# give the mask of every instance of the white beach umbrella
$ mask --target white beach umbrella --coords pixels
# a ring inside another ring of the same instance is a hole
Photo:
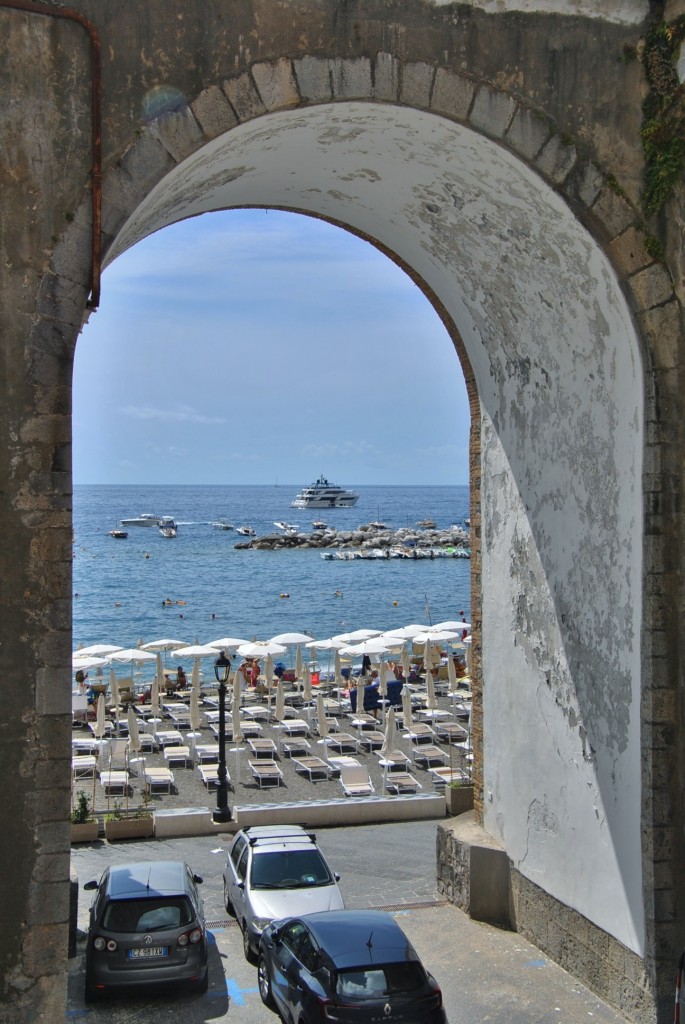
[[[241,646],[249,642],[245,639],[229,637],[225,637],[209,642],[208,646],[215,648],[217,650],[234,651]]]
[[[380,634],[381,630],[365,629],[359,629],[354,631],[337,635],[332,639],[341,640],[348,644],[356,643],[369,638],[374,637]]]
[[[465,630],[469,631],[472,627],[469,622],[456,620],[449,620],[436,624],[430,629],[435,630],[440,630],[459,631],[459,635]]]
[[[405,730],[408,730],[411,726],[413,722],[411,696],[410,690],[403,686],[402,693],[403,723]]]
[[[179,648],[172,651],[172,657],[182,659],[194,658],[217,657],[217,648],[208,644],[202,645],[196,644]]]
[[[80,658],[93,656],[106,658],[111,654],[122,649],[120,645],[100,644],[94,644],[89,646],[77,648],[73,653],[73,658]]]
[[[338,650],[346,645],[347,641],[331,637],[323,640],[317,640],[311,641],[305,644],[306,647],[313,650],[321,650],[325,651]]]
[[[78,657],[74,656],[72,659],[72,668],[75,672],[79,670],[86,672],[93,668],[98,668],[109,663],[108,662],[107,658],[99,656],[92,656]]]
[[[137,648],[129,648],[127,649],[121,649],[113,652],[107,657],[109,662],[140,664],[147,662],[156,661],[156,656],[154,653]]]
[[[414,636],[419,633],[425,632],[427,628],[425,625],[411,624],[404,627],[395,628],[391,631],[393,636],[402,637],[406,639],[413,639]]]
[[[243,644],[236,649],[239,656],[246,658],[266,658],[267,654],[276,655],[286,653],[286,646],[270,641],[261,642],[257,641]]]
[[[270,642],[281,644],[288,646],[293,646],[301,644],[308,644],[312,639],[310,635],[296,632],[287,632],[275,636],[271,638]]]
[[[167,638],[163,638],[141,645],[142,650],[154,652],[166,652],[187,646],[187,641]]]
[[[437,707],[436,695],[435,692],[433,676],[430,670],[427,670],[425,676],[426,684],[427,700],[426,705],[428,709],[433,709]]]
[[[437,643],[450,641],[458,639],[459,634],[452,630],[444,630],[430,629],[421,634],[417,634],[412,640],[416,643],[424,643],[428,641]]]
[[[349,645],[341,649],[340,654],[355,656],[367,654],[380,654],[387,653],[391,650],[384,642],[376,638],[371,638]]]

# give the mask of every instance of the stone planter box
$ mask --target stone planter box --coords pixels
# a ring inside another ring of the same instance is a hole
[[[465,785],[454,787],[447,785],[445,788],[445,796],[447,815],[456,816],[473,809],[474,803],[474,789],[473,785]]]
[[[82,823],[71,823],[71,843],[84,842],[93,842],[98,839],[99,831],[99,822],[95,820]]]
[[[105,833],[105,837],[109,840],[152,837],[153,833],[153,820],[152,816],[137,818],[126,818],[110,820],[104,822]]]

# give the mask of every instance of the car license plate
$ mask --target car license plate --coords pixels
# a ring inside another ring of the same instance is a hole
[[[134,959],[145,959],[159,957],[166,957],[168,952],[167,947],[145,947],[143,948],[137,948],[129,949],[128,954],[129,958]]]

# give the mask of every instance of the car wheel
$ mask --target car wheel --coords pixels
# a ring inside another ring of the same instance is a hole
[[[230,916],[235,917],[235,910],[233,906],[232,902],[228,893],[228,886],[224,880],[224,904],[226,909]]]
[[[258,965],[258,984],[260,996],[264,1004],[270,1009],[275,1010],[276,1006],[272,993],[270,979],[266,962],[264,956],[260,955]]]
[[[246,922],[243,922],[243,949],[246,960],[250,963],[253,964],[257,963],[257,957],[250,944],[247,926]]]

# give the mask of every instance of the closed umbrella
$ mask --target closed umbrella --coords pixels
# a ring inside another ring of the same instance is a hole
[[[96,738],[101,740],[104,736],[106,731],[106,716],[105,699],[104,694],[100,694],[97,701],[96,708],[96,719],[93,731]]]
[[[339,689],[344,689],[346,680],[342,674],[342,663],[339,649],[336,649],[334,659],[334,678],[335,686]]]
[[[411,691],[403,686],[402,693],[403,723],[405,731],[406,730],[410,729],[413,723],[411,697]]]
[[[236,757],[236,786],[240,781],[240,744],[243,739],[241,728],[240,710],[241,706],[241,691],[239,683],[237,679],[237,673],[234,673],[233,682],[233,692],[231,716],[232,716],[232,735]]]
[[[302,651],[300,646],[298,645],[296,649],[295,674],[297,680],[301,680],[303,673],[303,666]]]
[[[135,763],[140,763],[141,759],[136,756],[140,753],[141,745],[138,723],[133,707],[129,706],[127,713],[128,731],[129,736],[128,740],[129,764],[135,759]],[[140,780],[142,789],[143,780],[141,775]],[[136,755],[134,759],[130,755]]]
[[[328,750],[326,739],[329,731],[326,716],[323,694],[319,693],[317,697],[317,710],[318,730],[320,738],[319,742],[323,747],[324,758],[328,763],[327,748]]]
[[[407,681],[411,672],[411,662],[408,650],[405,646],[401,652],[400,659],[405,679]]]
[[[110,686],[111,700],[113,705],[117,732],[119,731],[119,707],[120,697],[117,677],[114,668],[110,668],[109,684]]]
[[[275,707],[274,712],[274,717],[279,726],[285,717],[285,693],[282,680],[279,679],[277,686]],[[277,745],[280,752],[281,729],[277,728]]]
[[[387,683],[388,677],[388,667],[386,662],[381,661],[379,671],[379,694],[382,699],[382,722],[385,723],[386,719],[386,705],[385,701],[388,691]]]
[[[201,714],[199,702],[199,689],[193,687],[191,690],[189,712],[189,721],[191,729],[191,741],[193,752],[195,749],[196,739],[201,727]]]
[[[435,709],[437,706],[433,676],[431,671],[427,670],[425,675],[427,696],[427,700],[426,705],[428,709]]]
[[[356,692],[356,713],[357,719],[360,723],[358,727],[360,733],[361,731],[361,716],[364,712],[365,681],[364,677],[360,677],[357,683]]]
[[[388,768],[386,756],[395,752],[396,732],[395,710],[392,706],[388,713],[386,721],[384,739],[380,752],[386,762],[383,769],[383,794],[385,795],[387,779],[387,768]]]
[[[157,722],[160,718],[161,713],[160,694],[160,686],[158,677],[155,675],[151,689],[151,716],[153,724],[153,735],[156,736]]]
[[[432,654],[432,645],[430,639],[426,639],[424,649],[423,663],[424,665],[424,673],[428,672],[431,668],[433,652]]]
[[[191,675],[191,689],[195,690],[199,690],[201,685],[200,676],[200,660],[195,657]]]
[[[302,679],[303,677],[303,685],[302,696],[306,705],[307,719],[308,723],[310,722],[311,716],[312,689],[311,678],[311,673],[308,665],[306,663],[303,668]]]

